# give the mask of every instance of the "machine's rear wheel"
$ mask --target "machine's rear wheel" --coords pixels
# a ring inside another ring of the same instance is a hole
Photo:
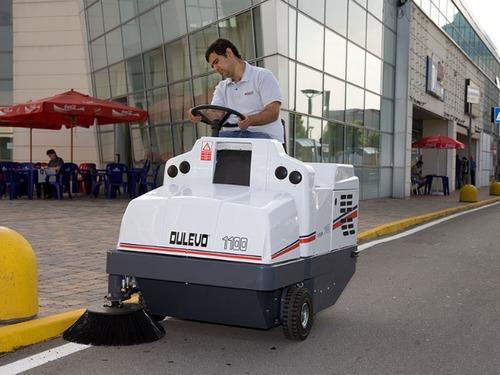
[[[310,294],[307,288],[294,286],[289,288],[283,301],[282,316],[281,321],[285,337],[292,340],[305,340],[310,332],[313,322],[313,306]]]

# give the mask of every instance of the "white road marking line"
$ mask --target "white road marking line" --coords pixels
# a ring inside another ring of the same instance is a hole
[[[89,348],[91,345],[86,345],[71,343],[69,343],[64,345],[51,349],[17,361],[0,367],[0,374],[5,375],[15,375],[39,366],[85,349]]]
[[[379,244],[391,241],[408,236],[436,225],[460,216],[499,204],[500,202],[496,202],[491,204],[483,206],[469,210],[461,212],[427,223],[403,232],[392,236],[362,244],[358,246],[357,254],[369,248]]]

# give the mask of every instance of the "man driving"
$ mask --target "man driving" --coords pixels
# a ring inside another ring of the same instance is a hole
[[[223,127],[218,136],[225,137],[254,138],[273,138],[284,144],[284,136],[280,116],[280,109],[282,101],[282,97],[278,82],[272,72],[267,69],[253,66],[244,61],[233,43],[228,40],[220,38],[213,42],[206,51],[205,58],[214,71],[222,75],[224,79],[216,86],[211,104],[221,106],[228,107],[237,111],[244,115],[244,119],[237,121],[237,127]],[[194,116],[189,110],[189,117],[192,122],[201,122],[201,116]]]

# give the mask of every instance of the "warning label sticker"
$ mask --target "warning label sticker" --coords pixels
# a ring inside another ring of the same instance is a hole
[[[200,160],[205,161],[211,161],[212,157],[212,142],[206,141],[202,143],[202,145],[200,159]]]

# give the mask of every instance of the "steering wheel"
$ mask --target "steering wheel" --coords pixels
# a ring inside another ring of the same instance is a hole
[[[237,127],[237,124],[224,124],[231,115],[235,115],[243,120],[245,116],[239,112],[233,109],[227,107],[214,105],[200,105],[191,109],[191,114],[194,116],[201,116],[201,122],[211,126],[212,132],[212,136],[216,137],[223,126],[228,127]]]

